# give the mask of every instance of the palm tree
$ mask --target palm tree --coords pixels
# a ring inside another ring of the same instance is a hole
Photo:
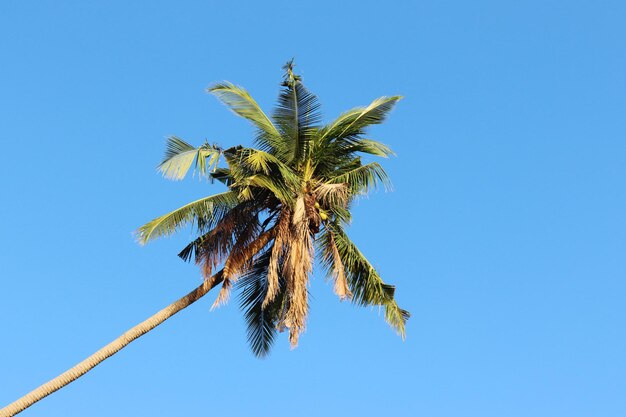
[[[176,136],[168,139],[165,157],[159,167],[165,177],[179,181],[191,170],[211,181],[219,181],[227,187],[227,191],[197,200],[151,221],[137,230],[137,237],[141,245],[192,224],[199,235],[180,252],[180,258],[199,264],[204,278],[202,285],[140,324],[74,367],[1,410],[0,417],[12,416],[73,381],[128,344],[200,298],[217,286],[222,286],[213,307],[225,304],[234,286],[240,287],[241,303],[247,325],[248,340],[255,355],[262,357],[268,353],[278,331],[288,330],[291,347],[297,346],[299,336],[305,328],[308,311],[308,284],[316,253],[325,268],[339,298],[361,305],[383,306],[386,321],[404,338],[409,313],[398,306],[394,298],[395,287],[384,283],[376,270],[346,234],[345,228],[351,221],[351,203],[377,186],[389,184],[387,175],[379,163],[362,161],[362,156],[388,157],[392,152],[385,144],[364,138],[367,126],[382,123],[401,96],[377,98],[369,106],[349,110],[327,125],[321,125],[318,99],[304,87],[299,76],[293,72],[293,59],[284,66],[285,74],[276,109],[271,117],[267,116],[245,89],[227,82],[216,84],[208,89],[235,113],[251,122],[256,127],[255,148],[237,146],[225,149],[206,143],[196,148]]]

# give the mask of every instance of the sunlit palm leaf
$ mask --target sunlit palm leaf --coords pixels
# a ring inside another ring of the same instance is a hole
[[[394,95],[393,97],[381,97],[375,100],[369,105],[363,108],[356,108],[342,114],[334,121],[320,130],[318,140],[322,141],[332,139],[339,139],[353,135],[362,134],[367,126],[383,123],[387,115],[393,108],[396,103],[403,97]]]
[[[236,114],[248,120],[259,130],[255,140],[258,145],[265,150],[275,152],[279,151],[284,148],[284,141],[275,125],[272,121],[263,111],[257,103],[244,88],[235,85],[229,82],[222,82],[208,88],[207,91],[213,94]]]
[[[276,179],[275,177],[262,174],[256,174],[247,178],[247,185],[265,189],[269,191],[279,200],[287,204],[291,204],[294,200],[294,196],[291,189],[282,181]]]
[[[321,238],[322,243],[327,245],[333,239],[346,272],[350,289],[353,294],[353,301],[358,304],[365,305],[379,305],[385,307],[385,319],[404,339],[405,335],[405,324],[410,316],[409,312],[398,307],[394,297],[395,287],[384,283],[376,270],[343,231],[339,225],[329,225],[324,232],[332,234],[332,238],[323,234]]]
[[[285,67],[286,76],[273,117],[282,135],[289,143],[288,155],[283,156],[288,161],[298,163],[309,154],[311,139],[317,131],[319,122],[321,121],[320,104],[316,96],[310,92],[302,85],[300,77],[293,74],[293,65],[290,61]]]
[[[301,184],[301,179],[290,167],[274,155],[260,150],[248,148],[244,148],[240,151],[244,157],[247,164],[256,172],[261,172],[266,175],[276,176],[279,173],[287,188],[298,188]]]
[[[197,148],[194,147],[178,137],[173,136],[167,139],[165,156],[158,168],[166,178],[176,180],[182,180],[195,162],[195,170],[202,176],[208,177],[211,170],[216,167],[220,154],[220,150],[208,144],[205,144]]]
[[[269,117],[267,116],[256,102],[245,89],[228,82],[222,82],[208,88],[207,91],[213,94],[217,97],[235,113],[240,116],[247,119],[264,132],[273,136],[279,136],[279,133]]]
[[[395,154],[388,146],[380,142],[372,140],[366,139],[358,139],[353,141],[353,142],[350,146],[346,147],[346,152],[359,152],[382,157],[386,158]]]
[[[140,244],[144,244],[151,240],[164,236],[170,235],[183,226],[197,222],[199,218],[206,222],[219,218],[223,214],[238,203],[237,194],[231,191],[222,193],[200,199],[185,205],[176,210],[154,219],[138,229],[136,233],[137,238]]]
[[[373,162],[348,171],[329,179],[327,183],[346,183],[353,194],[365,194],[374,189],[380,184],[387,190],[391,190],[391,183],[389,178],[380,164],[376,162]]]

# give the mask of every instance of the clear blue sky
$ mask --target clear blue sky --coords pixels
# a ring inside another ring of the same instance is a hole
[[[440,417],[625,416],[626,408],[626,2],[588,1],[238,2],[17,1],[0,2],[0,127],[2,142],[0,225],[0,404],[5,404],[60,373],[200,283],[198,270],[175,257],[191,232],[140,248],[130,233],[149,219],[217,189],[198,181],[168,182],[156,173],[166,136],[176,134],[193,143],[251,144],[251,129],[203,91],[212,82],[226,79],[245,86],[268,109],[276,97],[282,64],[293,56],[307,86],[321,97],[327,119],[381,95],[406,95],[386,124],[373,129],[371,136],[391,145],[399,156],[384,162],[394,181],[395,192],[375,194],[357,206],[351,234],[389,282],[396,284],[399,303],[413,313],[404,344],[385,324],[378,311],[339,303],[320,274],[311,285],[314,296],[308,329],[298,349],[292,352],[283,333],[269,358],[257,361],[246,344],[244,322],[236,302],[210,313],[211,296],[197,303],[77,381],[28,410],[23,416],[418,416]]]

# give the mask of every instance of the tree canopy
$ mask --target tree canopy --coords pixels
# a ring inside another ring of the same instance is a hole
[[[386,157],[394,154],[388,146],[367,137],[367,127],[383,123],[401,96],[380,97],[364,107],[358,107],[345,112],[328,124],[323,124],[317,97],[306,89],[291,60],[284,67],[285,72],[277,104],[271,116],[267,115],[245,89],[228,82],[218,83],[207,89],[232,111],[250,122],[255,128],[254,147],[236,146],[225,148],[207,142],[196,148],[178,137],[170,137],[159,169],[167,179],[180,180],[191,171],[211,181],[219,181],[227,187],[226,191],[194,201],[149,222],[137,230],[137,239],[143,244],[191,225],[197,232],[197,237],[180,252],[181,259],[198,263],[206,280],[221,281],[221,289],[213,306],[219,306],[228,300],[233,287],[240,287],[240,302],[248,327],[248,339],[254,353],[259,357],[267,354],[278,331],[288,329],[290,343],[294,348],[305,328],[309,305],[308,284],[316,255],[324,267],[338,297],[359,305],[383,307],[385,319],[403,338],[409,313],[398,306],[394,297],[395,287],[383,282],[378,272],[347,235],[346,228],[351,220],[351,206],[355,200],[380,186],[389,187],[389,178],[380,163],[363,161],[365,156]]]

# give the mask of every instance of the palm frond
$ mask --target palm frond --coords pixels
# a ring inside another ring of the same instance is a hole
[[[353,294],[353,302],[362,305],[378,305],[385,307],[385,319],[404,339],[405,335],[405,324],[410,316],[409,312],[400,308],[394,299],[395,287],[384,283],[376,270],[348,237],[338,224],[327,224],[325,228],[324,233],[320,239],[328,241],[332,238],[335,242],[338,253],[345,270],[349,286]]]
[[[326,267],[328,276],[333,278],[334,284],[334,290],[341,300],[352,298],[352,294],[348,284],[345,269],[341,260],[341,257],[332,233],[327,230],[325,230],[320,236],[317,241],[322,255],[322,264]]]
[[[284,182],[272,176],[261,174],[257,174],[249,177],[245,180],[245,185],[257,187],[265,189],[269,191],[279,200],[287,204],[290,204],[294,198],[292,190],[286,186]]]
[[[240,306],[243,311],[247,327],[247,336],[251,349],[257,357],[263,357],[268,354],[276,336],[277,331],[276,326],[285,289],[284,281],[281,277],[276,296],[268,305],[263,305],[267,290],[267,271],[271,252],[267,251],[255,261],[252,268],[242,276],[236,286],[241,289],[240,298]]]
[[[275,176],[280,175],[287,188],[296,188],[300,187],[301,179],[288,165],[272,154],[260,150],[249,148],[242,148],[240,151],[247,164],[257,173],[261,172],[266,175]]]
[[[386,145],[377,141],[362,138],[358,136],[351,136],[338,141],[325,142],[315,141],[314,144],[315,166],[315,176],[326,177],[336,175],[338,171],[344,171],[361,166],[360,160],[361,154],[367,154],[386,158],[396,154]]]
[[[314,192],[316,199],[322,204],[328,207],[335,206],[346,206],[349,200],[349,189],[346,183],[321,183],[315,188]]]
[[[364,133],[364,129],[368,126],[382,123],[394,106],[402,97],[401,96],[383,97],[374,100],[368,107],[361,107],[350,110],[342,114],[335,120],[320,130],[317,140],[321,141],[333,139],[341,139],[345,137],[362,134]]]
[[[285,156],[289,162],[300,162],[308,155],[310,148],[310,143],[321,121],[320,104],[316,96],[305,88],[301,81],[301,77],[293,74],[293,63],[288,63],[285,67],[286,73],[283,85],[273,117],[282,135],[288,142],[287,150],[290,154]]]
[[[229,185],[232,184],[233,180],[229,169],[225,168],[216,168],[211,174],[211,178],[218,181],[227,186],[231,186]]]
[[[301,195],[297,200],[291,220],[291,235],[287,243],[283,271],[287,284],[287,293],[289,297],[289,305],[284,317],[283,323],[285,327],[289,328],[289,338],[292,349],[297,346],[300,334],[305,330],[308,307],[308,292],[307,288],[308,278],[313,266],[314,250],[312,236],[310,229],[306,206],[305,197]]]
[[[189,244],[177,255],[186,261],[190,261],[195,253],[195,262],[200,266],[204,276],[206,277],[210,276],[219,263],[223,262],[229,254],[234,244],[245,232],[247,228],[251,225],[258,227],[258,212],[250,202],[242,202],[225,213],[217,222],[212,225],[208,224],[199,229],[203,232],[201,236],[196,239]]]
[[[301,187],[301,179],[289,166],[273,155],[266,152],[254,149],[238,147],[224,151],[224,155],[229,167],[230,188],[239,190],[240,199],[245,200],[253,198],[256,194],[252,187],[260,188],[268,191],[282,202],[289,203],[293,200],[293,191]]]
[[[231,284],[237,282],[240,275],[250,269],[254,264],[254,260],[258,253],[267,245],[274,235],[274,230],[271,229],[257,236],[256,235],[260,228],[255,225],[248,225],[231,250],[223,269],[224,283],[219,295],[212,307],[212,309],[224,304],[227,302],[230,294]]]
[[[261,306],[264,308],[272,302],[278,294],[279,290],[280,266],[284,259],[285,248],[290,238],[290,210],[283,207],[279,214],[274,227],[276,231],[274,241],[270,252],[270,258],[267,271],[267,278],[268,286],[265,297]]]
[[[206,143],[197,148],[175,136],[167,138],[166,151],[163,161],[159,164],[158,169],[167,179],[179,180],[183,179],[195,161],[194,171],[198,172],[202,176],[209,177],[211,171],[216,168],[221,152],[219,148]]]
[[[136,234],[139,243],[143,245],[150,241],[163,236],[171,235],[183,226],[200,221],[208,223],[212,223],[222,217],[227,211],[238,203],[237,194],[231,191],[222,193],[200,199],[185,205],[171,212],[156,218],[137,229]]]
[[[289,167],[272,154],[260,150],[249,148],[245,148],[241,150],[242,156],[247,164],[248,164],[257,172],[262,172],[265,174],[270,174],[273,166],[279,167],[285,170],[290,171]]]
[[[390,156],[394,156],[395,154],[390,147],[380,142],[368,139],[359,138],[352,140],[350,145],[346,147],[345,152],[351,152],[349,153],[358,152],[386,158]]]
[[[271,120],[263,111],[257,103],[244,88],[235,85],[229,82],[221,82],[209,87],[207,91],[213,94],[236,114],[248,120],[252,123],[265,134],[274,138],[280,136],[278,131]]]
[[[275,231],[273,228],[264,232],[259,235],[260,225],[254,223],[246,226],[245,231],[237,240],[225,262],[224,269],[224,279],[230,279],[236,281],[237,276],[246,271],[250,266],[257,255],[275,236]]]
[[[345,183],[353,195],[360,194],[366,194],[370,191],[377,188],[378,184],[382,184],[385,190],[390,190],[392,186],[389,178],[387,174],[380,164],[376,162],[374,162],[343,172],[329,179],[327,183],[338,184]]]

